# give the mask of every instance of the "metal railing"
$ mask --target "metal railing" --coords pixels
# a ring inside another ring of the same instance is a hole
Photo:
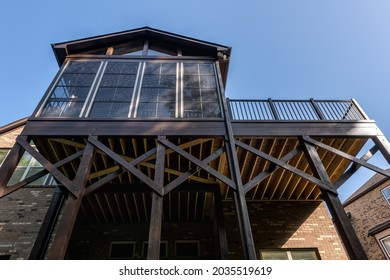
[[[369,119],[357,103],[353,100],[275,100],[270,99],[264,100],[237,100],[227,99],[229,107],[231,120],[258,121],[269,120],[292,121],[346,121],[367,120]]]

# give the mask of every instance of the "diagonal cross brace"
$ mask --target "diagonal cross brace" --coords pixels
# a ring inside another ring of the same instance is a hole
[[[186,172],[185,172],[180,176],[165,186],[164,191],[164,195],[168,193],[184,182],[189,178],[195,173],[199,170],[198,169],[194,171],[190,170],[189,170]],[[225,149],[226,148],[222,147],[216,151],[212,154],[205,158],[202,162],[207,165],[210,162],[221,156]]]
[[[333,153],[360,165],[385,176],[390,177],[390,172],[386,170],[380,168],[372,164],[368,163],[363,159],[359,159],[346,153],[329,146],[316,140],[315,140],[308,136],[302,136],[302,139],[306,142],[310,143],[314,145],[329,151]]]
[[[150,151],[133,161],[129,163],[98,140],[94,138],[90,138],[88,141],[97,148],[103,152],[124,168],[142,181],[155,191],[155,192],[161,196],[163,196],[163,192],[159,186],[151,179],[145,175],[140,171],[136,168],[133,166],[140,162],[148,157],[150,157],[146,155],[152,152]]]
[[[253,188],[259,183],[265,179],[274,172],[280,168],[281,167],[274,164],[272,164],[268,169],[264,171],[259,174],[249,182],[248,183],[244,185],[244,191],[245,193],[249,191]],[[297,155],[302,151],[300,147],[298,147],[288,153],[279,160],[283,161],[285,163],[286,163]]]
[[[235,144],[238,146],[258,156],[263,158],[268,161],[277,165],[284,169],[285,169],[317,185],[321,188],[325,189],[333,193],[337,193],[337,192],[333,190],[331,186],[327,183],[320,180],[315,177],[308,174],[292,166],[281,160],[275,158],[263,152],[243,143],[237,140],[236,139]]]
[[[185,158],[201,168],[215,177],[232,188],[236,190],[236,184],[230,179],[223,175],[206,164],[200,160],[196,158],[190,154],[181,149],[169,141],[165,139],[159,139],[158,141],[167,147],[173,150]]]
[[[80,190],[76,185],[58,170],[56,166],[51,163],[37,151],[32,147],[30,145],[23,137],[18,137],[16,141],[19,145],[33,157],[57,180],[70,192],[76,197],[78,197]]]
[[[20,182],[14,185],[7,187],[3,193],[0,197],[3,197],[23,187],[49,173],[49,171],[45,169],[33,175],[32,175]],[[60,167],[68,163],[81,156],[82,156],[84,151],[82,150],[54,164],[53,166],[58,169]]]

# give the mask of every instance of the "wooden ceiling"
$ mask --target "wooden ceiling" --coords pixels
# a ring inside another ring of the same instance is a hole
[[[125,171],[113,160],[101,151],[97,150],[91,172],[88,178],[87,191],[88,195],[84,199],[80,218],[90,222],[109,223],[138,222],[148,221],[150,217],[151,190],[136,177]],[[176,189],[164,196],[164,221],[179,221],[186,222],[208,220],[213,218],[215,186],[218,186],[223,200],[232,199],[232,189],[182,156],[167,147],[165,165],[165,186],[185,172],[189,171],[192,175],[186,182]],[[246,194],[247,200],[321,200],[321,193],[319,187],[305,179],[282,168],[276,168],[274,172],[251,188]],[[158,139],[151,137],[99,137],[99,141],[126,160],[131,161],[156,147]],[[84,149],[87,139],[82,137],[72,137],[68,138],[37,138],[33,140],[41,154],[45,156],[50,162],[54,163]],[[280,159],[299,146],[298,138],[238,138],[237,140],[275,158]],[[225,145],[223,138],[206,138],[168,137],[168,140],[196,158],[202,160]],[[246,184],[259,174],[273,167],[270,162],[247,151],[237,146],[236,150],[243,184]],[[334,183],[349,166],[350,162],[340,156],[321,148],[316,148],[329,176]],[[366,142],[366,138],[349,138],[325,137],[315,139],[340,151],[356,156]],[[226,153],[222,153],[219,157],[211,161],[208,165],[226,177],[231,178]],[[313,174],[303,152],[299,152],[286,163],[312,176]],[[145,160],[136,165],[137,169],[153,180],[157,154],[153,154]],[[88,193],[88,188],[109,174],[116,171],[121,174],[110,181],[103,187],[95,191]],[[60,168],[61,172],[72,180],[75,175],[80,159],[76,159]],[[194,186],[190,191],[184,191],[187,185]],[[210,185],[210,192],[206,187]],[[200,192],[195,187],[199,186]]]

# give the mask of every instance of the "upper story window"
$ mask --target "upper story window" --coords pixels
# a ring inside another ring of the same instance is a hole
[[[390,185],[385,188],[381,190],[382,194],[386,200],[389,204],[390,206]]]
[[[205,60],[194,61],[182,60],[165,60],[157,59],[149,60],[125,59],[110,59],[106,60],[90,60],[86,61],[76,60],[69,61],[62,70],[36,116],[61,118],[68,117],[99,118],[222,118],[222,113],[215,65],[213,61]]]

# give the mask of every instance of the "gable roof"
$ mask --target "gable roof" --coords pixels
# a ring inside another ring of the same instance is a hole
[[[218,51],[229,57],[231,48],[229,47],[188,37],[160,30],[148,27],[143,27],[141,28],[135,29],[103,35],[70,41],[52,44],[52,47],[59,65],[62,65],[67,55],[79,54],[95,50],[139,40],[145,40],[145,39],[160,45],[170,46],[174,46],[188,52],[192,52],[196,55],[218,57]]]
[[[17,128],[19,128],[23,126],[27,123],[28,117],[26,117],[8,124],[0,127],[0,135],[4,134],[8,132]]]
[[[140,28],[81,39],[52,44],[52,48],[56,57],[59,67],[63,64],[67,56],[70,55],[84,54],[96,50],[100,50],[107,49],[108,47],[140,42],[144,40],[148,40],[149,44],[157,46],[162,49],[182,49],[183,55],[190,56],[201,56],[212,57],[221,62],[220,67],[223,81],[226,86],[226,83],[231,47],[192,38],[152,28],[147,27]]]

